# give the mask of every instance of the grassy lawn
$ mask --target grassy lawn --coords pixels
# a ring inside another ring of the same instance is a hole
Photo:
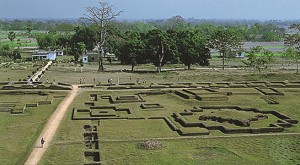
[[[170,88],[166,89],[166,93],[154,95],[141,94],[142,99],[146,102],[112,103],[106,98],[100,98],[95,102],[95,106],[111,106],[115,108],[99,109],[77,114],[81,117],[88,117],[102,113],[131,119],[119,119],[83,120],[72,120],[73,108],[86,109],[91,108],[83,102],[91,102],[89,94],[96,94],[100,96],[111,96],[114,102],[120,96],[138,96],[141,90],[108,91],[105,86],[91,89],[79,89],[79,93],[70,107],[40,164],[85,164],[84,152],[88,150],[84,143],[84,125],[97,125],[97,134],[99,138],[99,148],[101,163],[106,164],[296,164],[300,162],[300,135],[279,135],[275,133],[267,136],[255,136],[247,137],[225,134],[218,130],[210,130],[210,135],[194,136],[183,139],[179,133],[171,129],[163,119],[148,119],[152,117],[167,117],[179,129],[186,133],[201,133],[207,131],[207,128],[193,127],[184,127],[174,118],[173,113],[180,113],[201,106],[239,106],[245,108],[256,108],[262,110],[275,110],[300,121],[299,107],[300,88],[277,88],[284,96],[274,95],[266,96],[254,88],[216,88],[217,96],[224,96],[224,92],[233,92],[225,101],[200,101],[196,99],[186,99],[174,93],[174,90],[183,90]],[[129,65],[105,64],[106,71],[97,73],[97,64],[84,64],[82,72],[79,66],[75,68],[72,64],[59,62],[47,70],[41,80],[45,82],[46,80],[74,84],[79,84],[79,80],[84,78],[86,84],[97,83],[98,78],[101,84],[106,84],[108,79],[113,79],[113,83],[134,82],[146,80],[148,81],[139,85],[148,86],[152,84],[165,83],[191,82],[200,86],[205,86],[205,82],[213,82],[214,87],[223,82],[256,81],[300,81],[300,75],[294,74],[294,70],[282,69],[280,65],[276,63],[270,68],[264,70],[259,75],[257,70],[244,68],[244,64],[238,59],[226,61],[227,70],[220,70],[221,58],[213,58],[210,66],[205,68],[197,65],[192,66],[193,70],[184,70],[184,65],[165,65],[165,69],[181,68],[178,70],[155,73],[156,68],[151,64],[136,66],[136,72],[123,71],[132,69]],[[1,135],[0,158],[2,164],[22,164],[28,155],[35,140],[49,117],[62,98],[56,100],[50,105],[45,105],[34,108],[29,108],[24,115],[11,115],[7,112],[0,112],[0,131]],[[7,64],[1,64],[0,73],[0,81],[16,81],[25,78],[38,68],[31,63]],[[204,111],[181,117],[190,123],[199,121],[200,115],[211,115],[242,120],[247,120],[256,116],[254,112],[236,111],[231,109],[213,110],[204,109]],[[48,96],[6,95],[0,94],[1,102],[11,102],[15,100],[20,103],[33,103],[40,100],[45,100]],[[144,150],[139,147],[141,140],[157,138],[164,146],[158,150]],[[270,123],[277,122],[278,118],[268,114],[268,119],[264,119],[251,123],[251,128],[268,127]],[[208,120],[202,122],[214,126],[221,125],[230,128],[241,128],[228,122],[222,123]],[[213,96],[212,92],[202,89],[189,90],[200,96],[208,97]],[[300,133],[300,124],[295,124],[290,128],[286,128],[282,133]],[[153,105],[158,104],[164,108],[144,109],[140,106],[144,103]],[[280,103],[275,105],[267,104],[266,97]],[[71,56],[65,56],[57,61],[67,61]],[[128,108],[132,112],[114,110]],[[66,94],[57,91],[49,95]],[[23,57],[29,57],[30,53],[25,52]],[[262,90],[272,93],[274,91],[267,89]]]
[[[299,135],[292,136],[271,134],[269,136],[237,137],[230,135],[224,134],[219,131],[212,131],[211,135],[188,139],[178,139],[179,135],[170,129],[164,121],[159,119],[147,119],[145,120],[100,120],[98,128],[100,158],[103,164],[208,164],[295,164],[300,161],[300,150]],[[184,109],[190,109],[195,106],[226,105],[235,105],[248,108],[253,107],[263,110],[276,110],[295,119],[300,120],[300,116],[298,111],[300,107],[299,100],[300,94],[300,89],[280,89],[286,96],[272,96],[273,99],[281,103],[277,105],[269,105],[262,99],[260,94],[250,95],[233,94],[228,101],[217,101],[213,102],[205,101],[201,102],[194,99],[185,99],[171,93],[160,95],[142,95],[146,103],[158,103],[164,106],[163,111],[162,109],[152,110],[142,110],[139,105],[142,103],[124,103],[110,104],[107,99],[100,99],[95,102],[95,106],[103,106],[107,105],[131,109],[132,114],[124,114],[124,116],[131,117],[153,117],[168,116],[175,112],[183,112]],[[113,98],[137,94],[137,91],[83,91],[76,98],[72,104],[50,147],[42,161],[41,164],[56,164],[60,162],[67,164],[82,164],[84,160],[83,152],[86,151],[83,144],[83,125],[98,125],[97,120],[81,120],[71,121],[72,108],[88,108],[83,103],[89,100],[90,94],[109,95]],[[158,150],[145,150],[138,147],[142,139],[151,139],[153,138],[172,138],[158,140],[163,144],[163,148]],[[245,120],[256,115],[252,112],[241,112],[229,110],[213,112],[220,116],[237,118]],[[266,127],[271,123],[277,122],[278,118],[270,115],[268,119],[252,123],[251,127],[255,128]],[[299,124],[295,124],[294,126],[285,130],[284,133],[300,133],[300,128]],[[189,121],[197,121],[198,117],[193,115],[184,117]],[[239,128],[228,123],[223,123],[224,126],[231,128]],[[196,127],[191,127],[183,130],[188,131],[195,131]],[[210,115],[212,111],[204,111],[204,114]],[[205,121],[211,125],[216,124],[210,121]],[[252,90],[245,90],[244,92],[252,92]],[[227,138],[221,138],[217,136],[225,136]]]
[[[27,79],[27,76],[32,75],[32,71],[36,71],[38,67],[34,66],[30,63],[24,63],[20,64],[8,64],[0,69],[0,81],[8,81],[8,79],[9,77],[9,81],[17,81],[25,79]]]
[[[18,115],[12,115],[8,112],[0,112],[0,137],[1,145],[0,156],[1,164],[23,164],[29,154],[34,143],[37,138],[41,132],[44,125],[49,117],[53,112],[56,108],[62,98],[57,98],[59,99],[54,99],[53,103],[49,105],[41,105],[37,107],[32,107],[26,109],[25,113]],[[29,94],[21,95],[9,95],[1,94],[0,97],[1,103],[6,102],[15,102],[19,105],[24,105],[28,103],[35,103],[38,101],[45,100],[45,96],[35,95],[27,95]],[[65,95],[67,94],[63,92],[56,92],[49,95]]]
[[[101,127],[99,130],[99,136],[103,139],[108,139],[106,140],[113,139],[121,140],[142,139],[161,138],[166,137],[178,137],[178,133],[171,131],[169,127],[167,126],[163,120],[121,120],[117,121],[111,120],[105,120],[100,122]]]
[[[133,142],[100,142],[101,148],[100,154],[103,159],[103,164],[150,164],[148,165],[160,164],[218,164],[295,164],[300,161],[300,149],[299,136],[273,136],[271,137],[252,137],[224,138],[202,139],[174,140],[162,140],[163,148],[159,150],[145,150],[138,147],[139,141]]]
[[[105,65],[106,72],[102,72],[98,73],[96,64],[85,64],[82,69],[82,73],[80,66],[75,67],[70,64],[60,63],[50,68],[42,79],[42,81],[50,80],[54,79],[58,81],[75,84],[79,84],[79,79],[85,78],[87,83],[94,83],[94,78],[102,83],[107,83],[107,79],[112,79],[113,83],[117,83],[118,77],[121,82],[133,82],[146,80],[148,84],[151,83],[164,83],[191,82],[203,82],[208,81],[208,82],[231,81],[269,81],[300,80],[300,74],[295,74],[295,70],[280,69],[277,65],[277,69],[268,69],[262,70],[261,74],[258,74],[258,71],[250,68],[246,70],[242,69],[218,70],[214,69],[214,65],[220,65],[221,61],[217,60],[212,64],[211,68],[203,69],[199,68],[201,69],[187,70],[182,70],[162,72],[160,74],[151,72],[141,73],[138,72],[142,67],[150,67],[150,65],[137,67],[137,72],[133,73],[131,72],[119,72],[122,70],[131,70],[131,66],[127,65]],[[152,65],[150,70],[155,71],[155,69]],[[198,68],[200,66],[193,66],[194,68]],[[242,65],[240,61],[238,65]]]

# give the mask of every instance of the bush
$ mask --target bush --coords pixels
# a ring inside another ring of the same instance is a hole
[[[160,142],[153,140],[148,140],[144,142],[142,142],[139,144],[140,148],[148,150],[155,150],[160,149],[162,148],[162,144]]]

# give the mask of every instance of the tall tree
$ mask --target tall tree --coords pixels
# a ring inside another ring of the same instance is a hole
[[[145,40],[147,46],[146,47],[147,54],[151,56],[150,58],[151,58],[153,63],[157,68],[157,70],[160,74],[163,65],[169,60],[170,60],[171,55],[169,54],[171,53],[170,48],[170,41],[168,38],[167,33],[158,29],[155,29],[150,31],[144,36],[146,37]]]
[[[72,41],[71,42],[72,35],[59,35],[56,40],[56,46],[57,44],[59,48],[63,50],[63,49],[67,49],[70,45]]]
[[[91,27],[78,27],[76,28],[75,29],[75,34],[73,35],[72,40],[76,43],[83,42],[85,45],[87,50],[91,51],[92,50],[93,50],[97,41],[97,32]]]
[[[137,64],[145,63],[144,62],[145,59],[142,59],[144,52],[144,45],[142,39],[141,41],[141,36],[140,34],[136,32],[128,31],[127,33],[126,31],[124,38],[124,42],[121,47],[120,50],[120,57],[121,63],[126,64],[130,64],[132,67],[132,72]]]
[[[56,34],[44,34],[37,37],[37,43],[39,47],[39,48],[44,49],[52,49],[52,50],[57,48],[56,42],[57,44],[57,38]]]
[[[10,48],[9,44],[3,44],[5,45],[0,45],[0,56],[3,56],[7,58],[8,59],[14,60],[19,59],[21,59],[21,57],[19,49],[15,49],[15,51],[11,46]]]
[[[102,71],[104,70],[103,63],[104,53],[105,45],[108,34],[109,25],[115,18],[121,14],[121,11],[117,12],[114,12],[114,6],[109,4],[108,2],[99,2],[99,7],[93,6],[88,7],[86,8],[87,14],[85,14],[85,19],[95,24],[97,27],[99,38],[97,42],[97,46],[99,53],[98,60],[99,68],[98,66],[98,71]]]
[[[32,29],[33,31],[32,21],[30,20],[28,21],[27,21],[26,25],[26,29],[29,35],[30,34],[31,34]]]
[[[300,56],[300,52],[296,49],[292,47],[290,47],[284,52],[284,56],[288,59],[293,60],[296,64],[296,73],[299,74],[299,66]]]
[[[166,26],[170,29],[184,30],[184,29],[188,27],[188,25],[185,21],[183,17],[179,15],[175,16],[173,16],[173,17],[167,20],[167,25],[169,26]]]
[[[261,69],[264,68],[266,68],[268,63],[270,63],[273,57],[273,53],[270,51],[260,46],[256,46],[256,47],[251,48],[250,53],[249,51],[248,61],[247,65],[252,67],[256,69],[261,73]]]
[[[299,69],[300,55],[300,33],[299,35],[300,29],[300,24],[294,24],[290,26],[290,29],[293,29],[297,31],[297,33],[293,34],[286,34],[284,44],[289,47],[286,51],[285,53],[290,59],[295,60],[295,61],[297,65],[297,74],[299,73]]]
[[[207,66],[209,65],[210,51],[206,46],[206,41],[204,37],[199,32],[193,31],[189,30],[191,31],[183,31],[179,32],[179,34],[178,38],[180,38],[177,43],[180,55],[180,61],[184,64],[190,69],[191,65],[197,63],[202,66]]]
[[[231,52],[236,52],[241,50],[242,48],[242,44],[238,34],[234,30],[230,29],[219,29],[211,35],[210,42],[209,46],[214,49],[218,50],[220,54],[222,57],[222,68],[224,71],[225,67],[225,59],[229,54]]]
[[[14,40],[16,37],[16,33],[12,31],[11,30],[8,34],[8,38],[10,41],[14,41]]]
[[[86,50],[86,45],[82,42],[78,42],[80,43],[76,43],[75,47],[72,48],[74,49],[72,49],[74,57],[75,63],[77,63],[80,55],[82,55]]]

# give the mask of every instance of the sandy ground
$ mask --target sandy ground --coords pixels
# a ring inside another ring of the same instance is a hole
[[[44,128],[38,139],[37,139],[33,149],[31,153],[25,163],[25,165],[37,165],[41,159],[43,155],[48,148],[58,127],[60,124],[69,106],[72,102],[76,95],[78,90],[78,86],[74,85],[73,84],[73,89],[64,99],[59,105],[56,110],[49,119]],[[42,147],[41,140],[43,138],[44,138],[45,142],[43,146]]]

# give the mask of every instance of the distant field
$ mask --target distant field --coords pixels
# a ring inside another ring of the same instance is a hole
[[[28,35],[27,33],[26,35],[26,31],[15,31],[16,35],[16,37],[14,41],[12,43],[8,38],[8,32],[4,31],[0,31],[0,40],[1,44],[8,44],[12,47],[16,47],[33,46],[37,46],[37,42],[36,39],[27,37],[29,36]],[[41,33],[39,32],[31,32],[34,33]]]
[[[273,52],[280,52],[284,51],[285,45],[284,47],[284,42],[245,42],[244,47],[247,51],[249,51],[251,47],[260,46],[261,46]]]

